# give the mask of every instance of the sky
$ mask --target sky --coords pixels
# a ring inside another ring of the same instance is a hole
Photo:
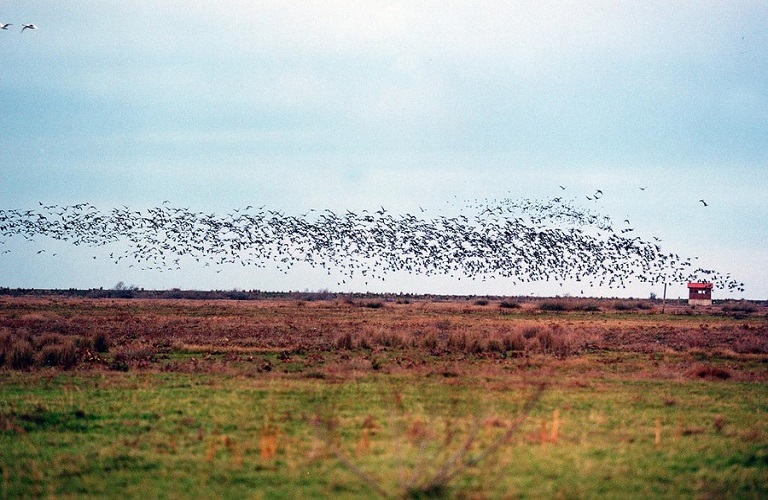
[[[746,292],[715,291],[714,298],[768,299],[768,3],[757,1],[625,2],[583,1],[228,1],[64,1],[1,0],[0,22],[13,24],[0,37],[0,210],[88,202],[104,210],[125,206],[142,210],[163,204],[222,214],[252,204],[299,215],[310,209],[356,210],[386,207],[391,213],[439,213],[466,200],[510,198],[547,199],[559,196],[618,221],[630,218],[639,236],[661,238],[664,250],[690,256],[745,283]],[[109,248],[85,248],[54,241],[15,239],[5,241],[0,259],[0,286],[34,288],[110,288],[120,281],[147,289],[187,289],[434,293],[472,295],[662,296],[660,285],[634,284],[625,289],[584,288],[583,283],[503,283],[395,274],[370,285],[299,266],[287,274],[268,268],[184,266],[180,271],[145,271],[109,260]],[[687,296],[685,285],[670,284],[668,297]],[[587,200],[598,188],[605,194],[598,200]],[[19,31],[24,23],[34,23],[38,29]]]

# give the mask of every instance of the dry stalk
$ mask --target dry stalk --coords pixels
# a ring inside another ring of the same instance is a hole
[[[406,433],[407,436],[411,438],[412,444],[418,445],[418,453],[416,461],[411,472],[409,481],[401,482],[401,486],[403,490],[408,491],[412,490],[414,485],[418,481],[420,477],[423,477],[427,468],[427,462],[428,458],[426,453],[426,449],[429,439],[423,420],[417,419]]]
[[[559,435],[560,420],[559,417],[559,410],[556,408],[553,412],[553,424],[550,439],[551,442],[557,442]]]
[[[229,437],[225,435],[222,440],[227,450],[230,454],[231,462],[233,466],[238,467],[242,466],[243,462],[243,455],[239,447],[238,443]]]
[[[683,434],[683,419],[682,415],[678,414],[677,419],[677,425],[675,431],[675,438],[679,439]]]
[[[355,449],[355,453],[357,457],[361,457],[367,452],[370,447],[370,439],[368,427],[361,430],[361,435],[359,440],[356,445]]]
[[[476,417],[468,434],[456,452],[441,465],[431,478],[419,483],[418,479],[424,468],[422,463],[414,469],[409,481],[400,485],[405,489],[405,493],[432,493],[442,491],[453,478],[466,469],[475,466],[496,452],[512,438],[539,402],[547,386],[547,382],[541,382],[529,398],[515,420],[510,424],[505,432],[494,440],[490,445],[474,456],[467,456],[483,427],[483,419]],[[364,482],[368,487],[379,495],[386,498],[392,496],[385,490],[380,481],[359,467],[342,448],[335,434],[335,427],[333,419],[316,417],[313,422],[316,435],[330,453],[345,467]],[[555,410],[552,436],[556,438],[559,425],[559,412]],[[420,439],[416,444],[423,445],[426,439]],[[360,442],[357,443],[356,451],[361,447]],[[425,450],[421,449],[421,456]]]
[[[267,425],[262,429],[259,441],[261,459],[266,461],[274,458],[277,452],[279,442],[278,439],[279,431],[276,426]]]
[[[208,462],[212,462],[215,458],[216,454],[218,450],[218,444],[216,440],[211,440],[208,445],[206,451],[206,455],[205,460]]]
[[[526,419],[541,398],[546,388],[546,382],[542,382],[528,400],[516,419],[509,427],[506,432],[496,439],[493,443],[478,454],[465,460],[463,458],[469,450],[479,428],[473,429],[454,457],[445,463],[435,475],[420,488],[423,491],[435,491],[441,488],[463,470],[476,465],[495,452],[509,441]]]
[[[381,496],[386,498],[390,496],[381,485],[380,482],[357,466],[347,454],[336,444],[336,440],[333,434],[333,425],[329,420],[325,420],[321,418],[316,418],[313,420],[315,431],[330,453],[351,472],[357,476],[374,491]]]

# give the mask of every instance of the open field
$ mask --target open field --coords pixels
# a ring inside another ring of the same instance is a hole
[[[707,309],[668,304],[663,315],[658,302],[640,301],[469,299],[434,300],[388,297],[281,298],[266,300],[182,300],[0,296],[0,496],[241,497],[283,498],[392,496],[511,497],[765,497],[768,493],[768,308],[758,303],[730,303]]]

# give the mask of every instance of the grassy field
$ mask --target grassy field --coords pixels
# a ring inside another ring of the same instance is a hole
[[[765,305],[731,304],[702,310],[676,305],[661,315],[658,304],[642,301],[550,301],[353,299],[217,301],[65,298],[0,297],[0,495],[5,498],[44,496],[321,498],[326,497],[454,497],[458,498],[709,497],[765,498],[768,494],[768,324]]]

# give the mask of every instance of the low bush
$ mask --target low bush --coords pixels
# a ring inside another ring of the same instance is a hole
[[[487,344],[487,350],[491,352],[495,352],[504,353],[506,350],[503,343],[501,339],[495,336],[489,338]]]
[[[539,309],[543,311],[559,312],[566,311],[569,309],[568,305],[562,301],[544,301],[539,304]]]
[[[735,342],[733,348],[737,353],[756,354],[764,354],[768,353],[768,335],[747,333],[739,336]]]
[[[151,347],[140,347],[126,346],[116,351],[112,358],[109,368],[116,371],[127,371],[133,365],[145,365],[155,360],[156,352]]]
[[[550,347],[550,353],[559,358],[565,358],[571,356],[574,350],[574,343],[571,334],[564,332],[558,332],[554,334]]]
[[[468,340],[466,344],[466,352],[472,354],[479,354],[485,351],[485,347],[483,343],[476,335],[472,335]]]
[[[58,344],[62,342],[64,338],[62,335],[55,333],[45,333],[41,335],[36,336],[34,344],[39,349],[49,345],[54,345]]]
[[[110,342],[108,337],[104,331],[98,331],[93,337],[93,347],[96,352],[101,353],[105,353],[109,352]]]
[[[636,303],[632,302],[624,301],[615,301],[612,305],[612,309],[619,311],[627,311],[636,309]]]
[[[516,332],[507,334],[502,337],[502,342],[505,352],[510,352],[523,351],[525,348],[525,339],[521,332]]]
[[[744,313],[748,314],[756,312],[758,309],[755,305],[749,302],[739,301],[740,302],[730,303],[723,306],[722,311],[728,313]]]
[[[433,351],[438,348],[439,342],[437,335],[434,333],[428,333],[421,338],[421,344],[423,348]]]
[[[0,367],[4,366],[7,358],[7,354],[12,343],[12,338],[11,334],[7,333],[2,333],[0,336]]]
[[[30,368],[35,364],[35,355],[33,346],[29,341],[22,339],[15,339],[9,347],[6,355],[7,363],[12,369],[23,370]]]
[[[447,343],[447,349],[451,352],[462,352],[466,349],[467,345],[467,338],[466,333],[462,332],[460,333],[451,333],[448,338]]]
[[[728,370],[710,365],[701,364],[695,366],[688,371],[690,376],[706,379],[725,380],[730,378],[731,374]]]
[[[336,348],[343,350],[352,350],[354,348],[352,334],[347,332],[339,336],[336,340]]]
[[[386,331],[382,331],[374,335],[373,340],[374,343],[384,347],[393,348],[402,347],[405,343],[401,335],[398,333]]]
[[[541,352],[547,354],[552,353],[554,341],[554,339],[552,331],[548,329],[542,329],[537,336],[539,341]]]
[[[522,337],[527,340],[538,336],[542,329],[541,325],[530,325],[523,328],[521,332]]]
[[[578,303],[575,309],[580,311],[589,312],[598,312],[601,310],[598,304],[595,302],[589,301],[591,302],[582,302]]]
[[[59,367],[65,369],[69,369],[75,366],[78,360],[77,352],[74,341],[67,339],[59,343],[44,345],[40,352],[40,362],[43,366],[54,367]]]
[[[640,300],[617,300],[612,303],[613,309],[619,311],[644,310],[648,310],[653,307],[652,303]]]

